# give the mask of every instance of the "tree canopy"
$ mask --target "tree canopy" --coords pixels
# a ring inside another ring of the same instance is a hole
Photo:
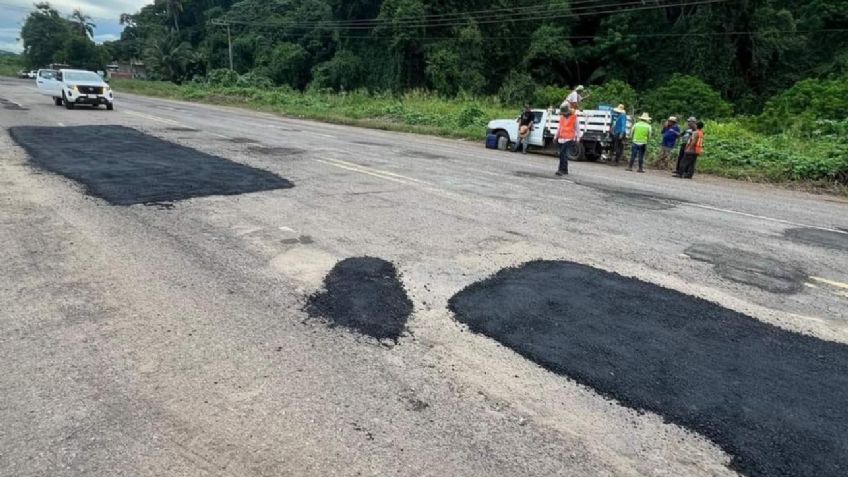
[[[145,59],[153,76],[179,83],[229,65],[227,24],[233,38],[233,66],[239,74],[250,73],[300,90],[308,87],[397,91],[424,87],[446,96],[461,94],[497,94],[531,100],[540,88],[600,84],[615,80],[657,99],[690,86],[716,91],[719,96],[706,99],[716,111],[758,112],[769,98],[808,77],[843,77],[848,71],[848,0],[741,0],[735,1],[671,0],[620,1],[608,0],[546,0],[538,5],[507,0],[157,0],[137,11],[120,16],[125,28],[119,40],[104,45],[114,59]],[[66,29],[82,34],[88,22],[78,16],[70,23],[41,3],[25,24],[23,36],[30,64],[46,63],[64,49]]]

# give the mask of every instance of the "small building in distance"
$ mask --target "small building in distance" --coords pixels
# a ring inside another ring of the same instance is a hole
[[[129,61],[114,61],[106,67],[110,78],[127,79],[147,79],[145,64],[139,60],[133,60]]]

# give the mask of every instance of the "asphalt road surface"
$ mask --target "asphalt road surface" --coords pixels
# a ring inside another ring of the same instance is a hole
[[[616,476],[845,475],[848,449],[843,393],[848,342],[848,204],[845,200],[701,176],[686,182],[658,172],[636,174],[603,164],[575,163],[567,180],[554,178],[554,158],[485,150],[482,144],[329,125],[233,109],[117,94],[116,111],[58,108],[26,81],[0,81],[0,363],[0,476],[553,476]]]

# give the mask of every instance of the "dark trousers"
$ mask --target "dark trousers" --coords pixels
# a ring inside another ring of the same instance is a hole
[[[643,145],[634,144],[633,143],[629,165],[631,169],[638,158],[639,169],[642,170],[644,166],[644,162],[647,146],[648,145]]]
[[[558,171],[566,173],[568,172],[568,158],[569,154],[576,145],[574,141],[568,141],[560,145],[560,149],[559,158],[560,159]]]
[[[619,163],[623,156],[624,152],[624,139],[623,135],[614,135],[612,142],[612,153],[615,163]]]
[[[696,163],[698,156],[694,153],[685,153],[680,165],[681,171],[681,176],[685,178],[691,178],[694,176]]]
[[[685,154],[685,149],[686,145],[684,143],[680,148],[679,153],[677,158],[677,162],[675,170],[677,175],[683,175],[681,165],[683,163],[683,159]]]

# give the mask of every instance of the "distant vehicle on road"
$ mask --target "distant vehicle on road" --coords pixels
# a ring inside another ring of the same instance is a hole
[[[114,110],[114,100],[111,88],[97,73],[84,70],[62,69],[57,70],[51,69],[42,69],[37,72],[37,85],[41,94],[52,97],[57,106],[64,105],[67,109],[71,109],[80,104],[89,105],[95,108],[104,104],[108,110]]]
[[[18,77],[24,79],[35,79],[36,77],[36,71],[30,71],[22,70],[18,72]]]
[[[612,129],[614,113],[611,109],[600,109],[596,110],[582,110],[578,112],[578,121],[583,134],[579,147],[573,149],[571,160],[597,160],[609,157],[612,141]],[[559,110],[550,110],[534,109],[534,128],[527,140],[529,145],[535,149],[545,153],[558,154],[558,145],[555,139],[559,124]],[[505,150],[512,144],[516,143],[518,139],[518,123],[516,119],[501,119],[490,121],[487,126],[487,135],[493,134],[497,136],[498,149]],[[628,115],[628,132],[633,121]]]

